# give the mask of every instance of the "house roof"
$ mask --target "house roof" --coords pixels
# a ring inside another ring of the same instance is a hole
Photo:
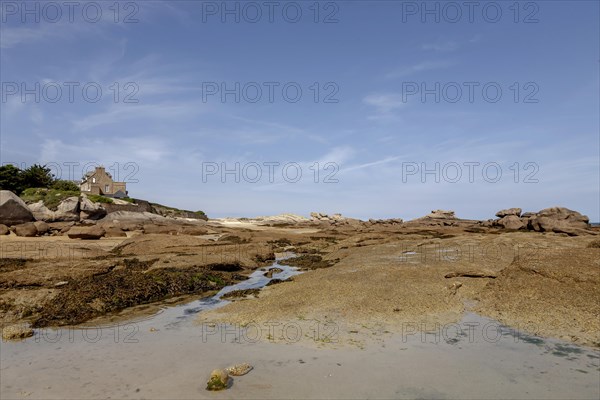
[[[83,182],[87,181],[87,180],[97,172],[97,170],[93,170],[95,171],[88,171],[84,176],[82,179]],[[104,171],[107,176],[111,179],[112,179],[112,175],[109,173],[105,171]]]

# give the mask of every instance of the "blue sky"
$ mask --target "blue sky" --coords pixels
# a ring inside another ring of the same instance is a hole
[[[3,163],[60,165],[62,178],[70,178],[68,165],[74,165],[75,179],[81,176],[84,165],[102,164],[126,182],[131,196],[183,208],[204,210],[211,217],[269,215],[288,212],[305,215],[313,211],[367,218],[416,218],[438,208],[455,210],[459,217],[486,219],[502,208],[520,207],[529,212],[556,205],[570,207],[600,222],[599,127],[600,10],[598,1],[503,2],[476,2],[472,14],[459,2],[346,1],[332,2],[273,2],[271,19],[266,3],[178,1],[122,1],[115,15],[114,1],[98,1],[84,9],[83,1],[69,19],[69,10],[58,1],[61,17],[45,2],[30,2],[31,14],[23,13],[22,3],[2,1],[0,78],[2,82],[0,158]],[[221,174],[223,168],[235,171],[237,162],[239,173]],[[39,101],[22,89],[38,92]],[[439,15],[422,13],[439,7]],[[231,92],[222,97],[222,85]],[[223,14],[223,6],[235,13]]]

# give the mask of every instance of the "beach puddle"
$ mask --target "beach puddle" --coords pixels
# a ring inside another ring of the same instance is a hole
[[[277,258],[275,262],[270,266],[255,271],[245,280],[236,284],[225,287],[213,296],[201,299],[182,305],[163,309],[161,313],[152,318],[156,324],[163,325],[168,328],[175,326],[183,320],[187,320],[190,317],[203,311],[215,309],[224,306],[232,301],[223,298],[226,294],[237,291],[256,289],[261,289],[268,285],[270,281],[277,280],[285,281],[294,276],[303,273],[298,268],[280,264],[279,261],[295,256],[289,253],[284,256]],[[273,268],[281,271],[274,273],[270,279],[264,274]]]

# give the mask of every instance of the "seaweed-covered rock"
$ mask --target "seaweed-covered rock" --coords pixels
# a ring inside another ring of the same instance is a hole
[[[2,338],[5,340],[18,340],[33,336],[34,332],[31,328],[25,325],[10,325],[2,328]]]
[[[228,299],[243,298],[249,296],[258,296],[260,289],[255,288],[253,289],[247,289],[235,290],[226,293],[221,296],[222,299]]]
[[[270,269],[264,274],[265,277],[272,278],[274,274],[277,274],[283,272],[283,271],[281,268],[275,267]]]
[[[230,376],[229,378],[229,374],[226,370],[220,369],[214,369],[211,373],[209,380],[208,380],[206,389],[210,391],[217,391],[226,389],[228,387]]]

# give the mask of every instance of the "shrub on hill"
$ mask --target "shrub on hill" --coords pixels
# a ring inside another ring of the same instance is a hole
[[[70,197],[78,197],[81,193],[78,191],[65,191],[53,189],[39,188],[28,188],[23,191],[20,197],[27,203],[34,203],[42,200],[46,207],[55,211],[60,202]]]
[[[53,189],[61,191],[71,191],[75,192],[75,191],[79,192],[80,190],[78,185],[72,181],[61,180],[57,180],[52,183],[52,184],[50,188]]]
[[[91,194],[86,197],[91,201],[95,203],[99,203],[110,204],[114,203],[113,199],[105,197],[101,195],[95,195]]]

